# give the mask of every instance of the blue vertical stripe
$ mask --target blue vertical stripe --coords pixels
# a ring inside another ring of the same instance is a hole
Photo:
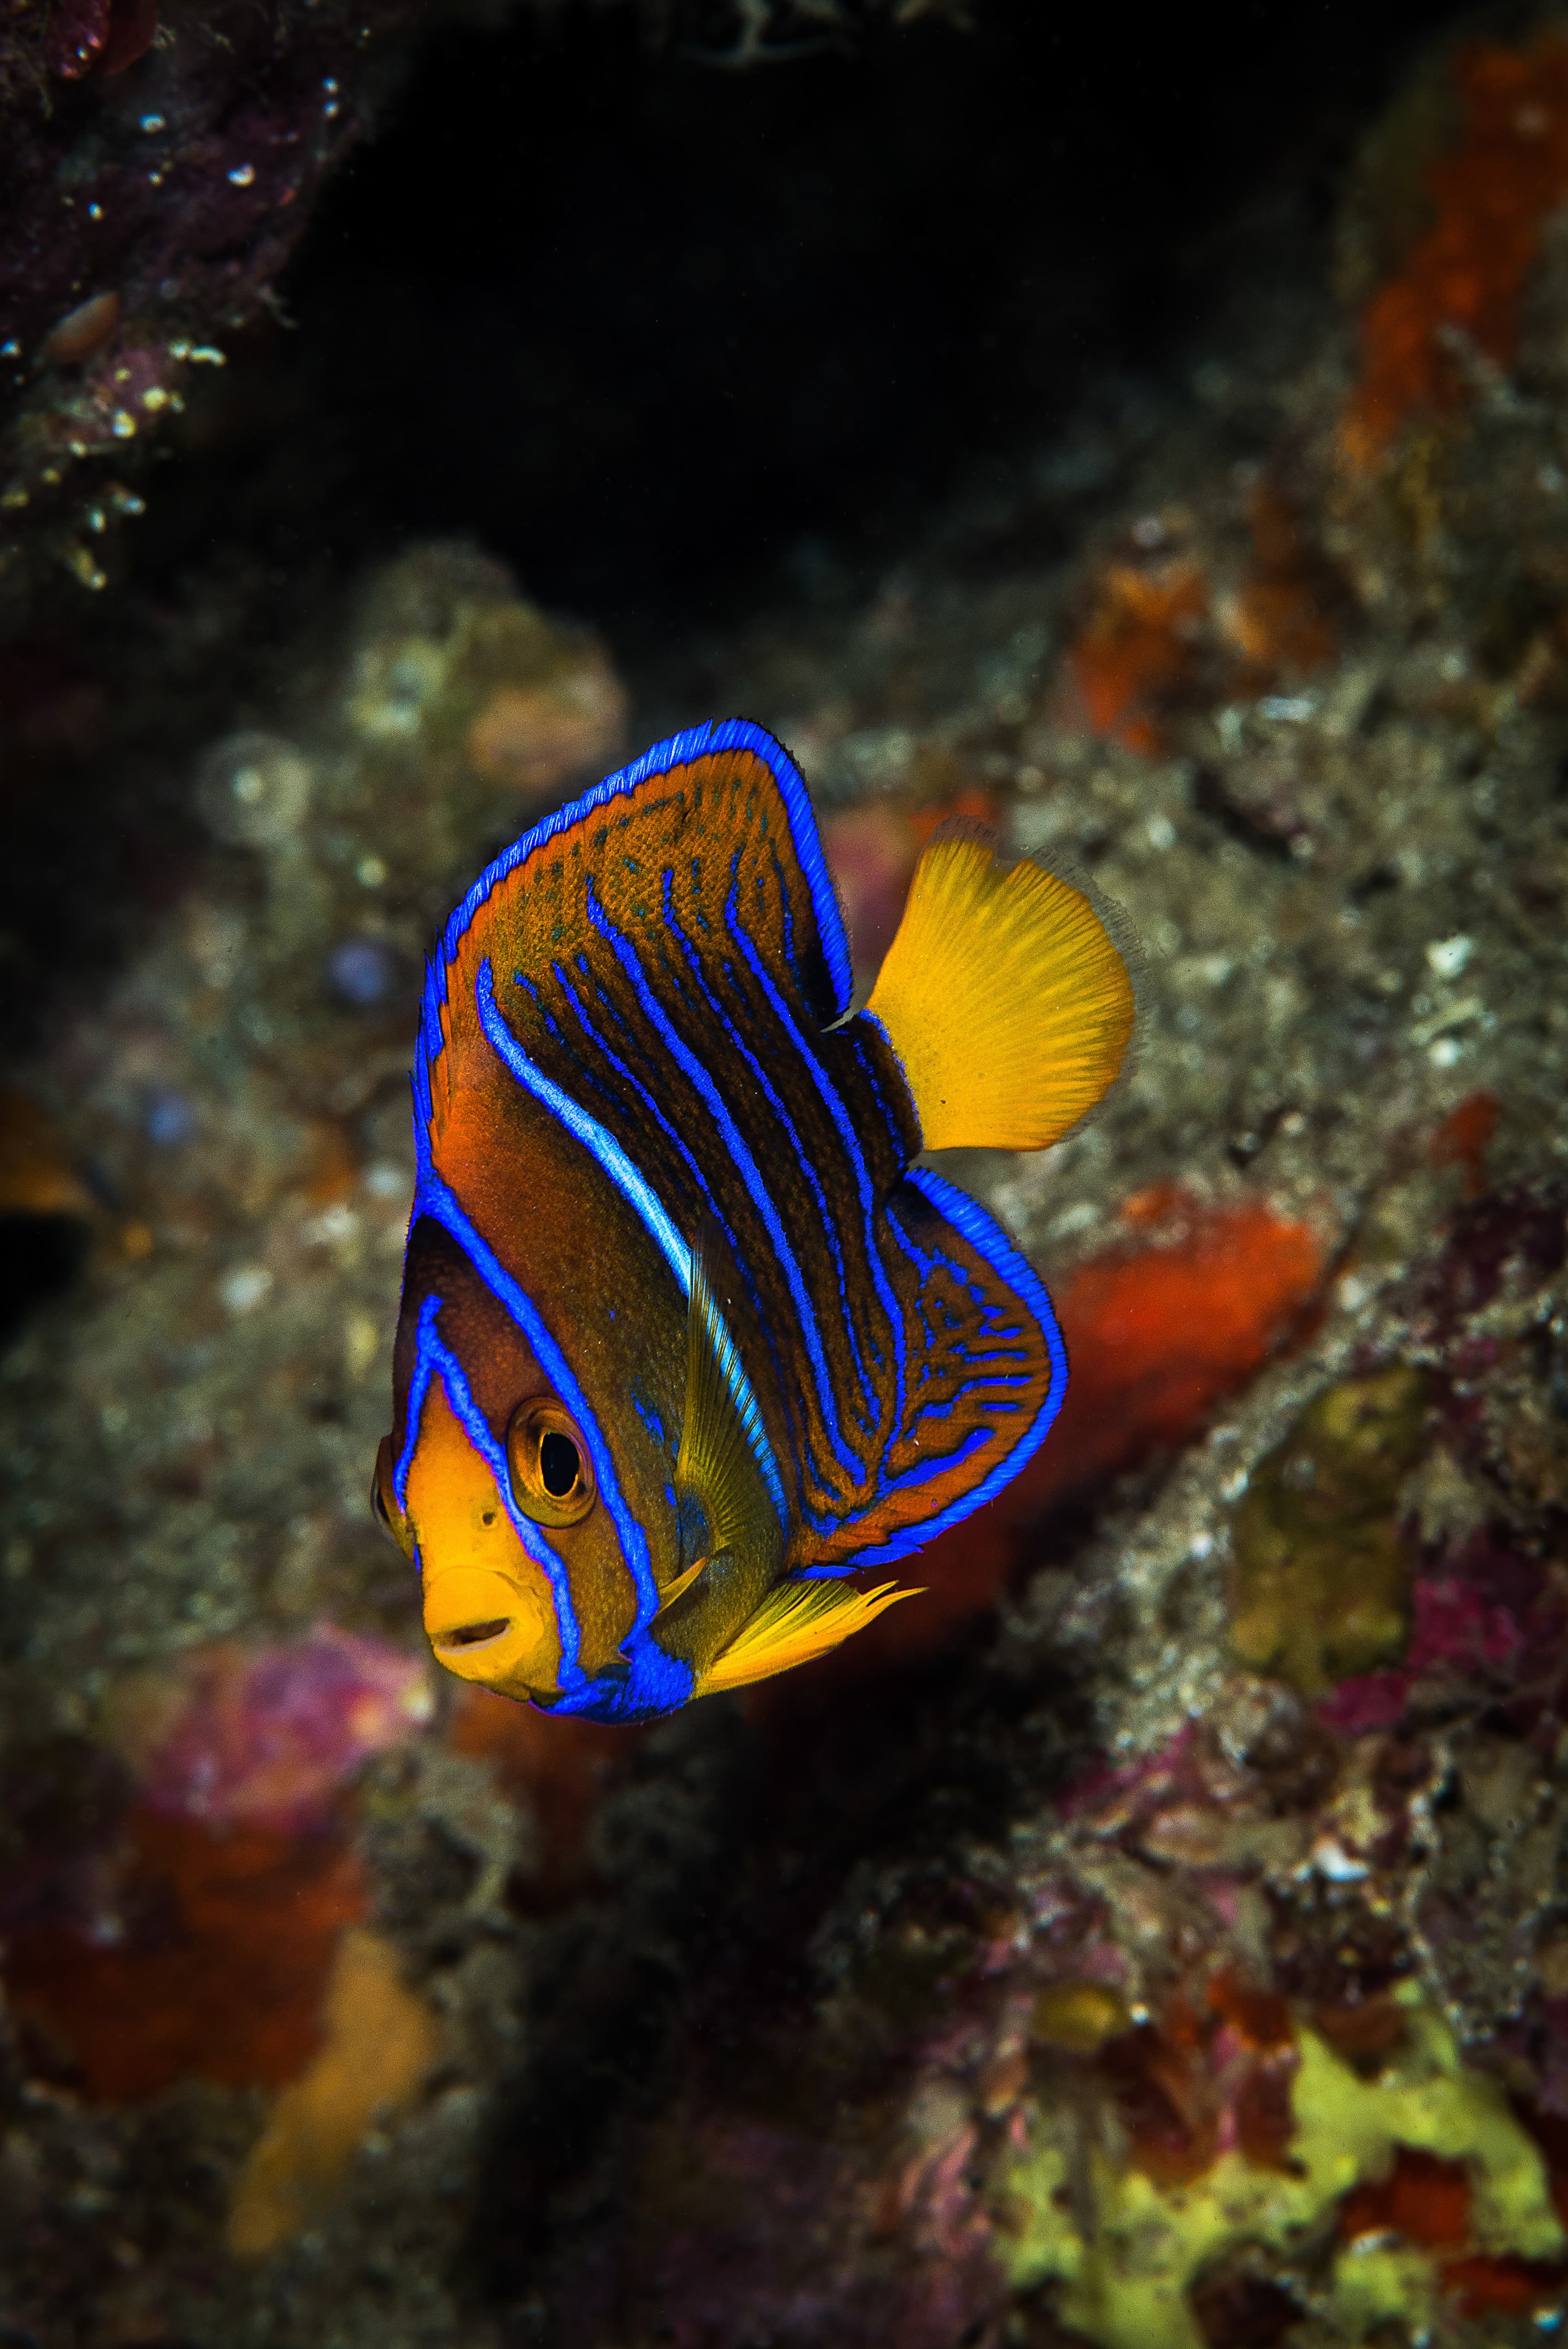
[[[789,1245],[778,1211],[753,1155],[711,1078],[674,1028],[646,981],[635,948],[610,924],[590,882],[587,891],[587,909],[597,930],[608,941],[635,992],[642,1010],[713,1118],[744,1185],[761,1215],[790,1291],[816,1380],[821,1417],[841,1465],[857,1477],[864,1465],[848,1448],[838,1422],[836,1402],[823,1351],[820,1330],[797,1259]]]
[[[691,1296],[691,1255],[658,1197],[614,1136],[543,1073],[527,1056],[502,1016],[494,999],[492,964],[487,957],[480,965],[476,981],[476,999],[482,1031],[515,1081],[537,1099],[592,1155],[605,1174],[630,1205],[665,1257],[685,1297]]]
[[[903,1314],[888,1283],[877,1231],[876,1205],[867,1163],[841,1096],[799,1030],[739,916],[732,892],[725,914],[730,931],[777,1019],[806,1068],[835,1125],[855,1176],[863,1217],[866,1254],[877,1293],[892,1330],[895,1357],[894,1426],[901,1426],[907,1390],[907,1344]]]
[[[672,873],[665,873],[665,923],[679,947],[701,994],[736,1051],[750,1071],[787,1137],[790,1149],[812,1191],[836,1278],[839,1299],[860,1391],[860,1417],[867,1430],[875,1429],[879,1418],[878,1401],[868,1381],[853,1321],[847,1311],[847,1276],[836,1222],[812,1155],[798,1132],[782,1096],[706,981],[697,955],[674,916],[670,899]]]
[[[659,1599],[646,1533],[628,1508],[619,1486],[609,1449],[584,1392],[559,1346],[533,1303],[496,1256],[434,1168],[428,1126],[416,1119],[418,1174],[412,1215],[428,1214],[456,1241],[484,1284],[524,1334],[564,1405],[576,1421],[593,1462],[597,1490],[613,1521],[638,1599],[634,1630],[641,1630],[658,1610]]]

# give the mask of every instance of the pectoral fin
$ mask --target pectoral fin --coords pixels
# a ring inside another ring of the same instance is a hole
[[[688,1363],[686,1404],[674,1480],[678,1495],[696,1497],[706,1517],[711,1550],[737,1546],[753,1527],[760,1508],[773,1511],[782,1526],[787,1517],[782,1485],[756,1400],[712,1288],[704,1235],[700,1231],[692,1243],[688,1330]]]
[[[711,1285],[709,1254],[701,1234],[692,1246],[686,1410],[675,1475],[676,1493],[698,1505],[706,1526],[705,1555],[670,1584],[654,1627],[660,1646],[692,1665],[692,1696],[730,1690],[777,1674],[829,1651],[910,1592],[888,1584],[867,1593],[836,1580],[779,1580],[787,1552],[788,1517],[781,1481],[759,1410]]]
[[[692,1242],[688,1323],[687,1400],[673,1483],[684,1524],[701,1528],[701,1555],[667,1586],[654,1623],[659,1646],[700,1672],[754,1612],[783,1569],[788,1545],[788,1516],[783,1485],[757,1402],[713,1288],[711,1271],[712,1240],[700,1231]]]
[[[777,1584],[728,1646],[696,1678],[694,1696],[734,1689],[783,1672],[824,1655],[863,1629],[899,1600],[919,1595],[919,1591],[886,1584],[867,1593],[836,1581],[787,1581]]]

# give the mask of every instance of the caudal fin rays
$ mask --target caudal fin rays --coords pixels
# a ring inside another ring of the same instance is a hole
[[[886,957],[866,1009],[881,1023],[903,1067],[928,1150],[964,1145],[1039,1150],[1060,1139],[1100,1102],[1126,1064],[1136,1022],[1136,945],[1116,914],[1086,885],[1029,859],[1004,865],[983,827],[955,821],[935,833],[917,866],[901,925]]]

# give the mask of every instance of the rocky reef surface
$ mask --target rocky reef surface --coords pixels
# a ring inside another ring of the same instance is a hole
[[[205,377],[226,365],[228,341],[278,308],[277,280],[331,171],[368,129],[409,62],[409,38],[422,15],[418,0],[379,0],[350,9],[331,4],[195,6],[157,0],[15,0],[0,27],[0,207],[6,223],[0,279],[0,607],[10,620],[62,570],[89,590],[107,585],[106,552],[122,523],[142,512],[146,458]]]
[[[76,1278],[26,1317],[0,1363],[5,2064],[0,2330],[59,2349],[210,2343],[933,2349],[1259,2349],[1539,2341],[1568,2309],[1568,1003],[1562,987],[1568,813],[1568,37],[1552,28],[1430,57],[1371,137],[1342,197],[1334,255],[1266,227],[1177,385],[1107,384],[1029,458],[995,466],[864,595],[844,584],[636,678],[469,546],[425,545],[377,570],[200,730],[177,792],[180,857],[117,968],[56,991],[6,1110],[0,1210],[60,1237]],[[874,969],[923,835],[953,808],[1085,869],[1127,908],[1147,950],[1142,1056],[1099,1120],[1044,1159],[953,1164],[1016,1231],[1057,1295],[1075,1372],[1063,1419],[1022,1485],[920,1558],[927,1592],[820,1665],[641,1733],[545,1721],[429,1671],[406,1575],[368,1516],[412,1164],[405,1084],[416,968],[433,925],[494,844],[667,725],[740,709],[778,730],[815,785],[860,967]],[[92,726],[64,682],[17,721],[34,789],[67,733]]]

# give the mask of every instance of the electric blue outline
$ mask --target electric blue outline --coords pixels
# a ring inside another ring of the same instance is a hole
[[[1052,1365],[1050,1378],[1033,1422],[987,1476],[935,1516],[905,1529],[883,1545],[857,1553],[840,1572],[891,1564],[906,1558],[992,1499],[1023,1471],[1040,1446],[1060,1410],[1066,1391],[1068,1370],[1066,1350],[1045,1286],[993,1217],[973,1197],[927,1167],[911,1166],[905,1176],[954,1226],[1040,1323]],[[889,1491],[902,1490],[902,1480],[894,1480]]]
[[[794,852],[811,896],[819,937],[835,996],[834,1019],[841,1018],[853,999],[853,976],[838,898],[826,864],[814,808],[805,781],[783,744],[754,721],[733,719],[702,723],[665,739],[525,833],[488,866],[471,887],[450,917],[431,971],[438,990],[472,921],[494,888],[537,850],[618,797],[628,796],[641,784],[706,756],[742,750],[754,753],[769,770],[784,801]],[[439,1009],[434,1040],[439,1050]]]
[[[905,1138],[884,1096],[868,1052],[860,1052],[855,1031],[860,1021],[882,1039],[909,1101],[919,1142],[917,1149],[923,1144],[923,1133],[918,1106],[901,1060],[881,1019],[865,1006],[836,1031],[855,1042],[857,1058],[870,1087],[875,1102],[899,1152],[906,1148]]]
[[[417,1443],[421,1415],[434,1366],[426,1347],[427,1333],[433,1334],[433,1323],[442,1302],[437,1294],[429,1294],[422,1304],[417,1326],[415,1365],[405,1403],[405,1442],[393,1470],[394,1495],[403,1514],[407,1515],[407,1484]]]
[[[674,1713],[690,1702],[696,1682],[691,1665],[669,1655],[646,1633],[628,1652],[629,1671],[624,1675],[606,1673],[586,1681],[550,1704],[538,1708],[551,1716],[567,1715],[607,1722],[627,1723]]]

